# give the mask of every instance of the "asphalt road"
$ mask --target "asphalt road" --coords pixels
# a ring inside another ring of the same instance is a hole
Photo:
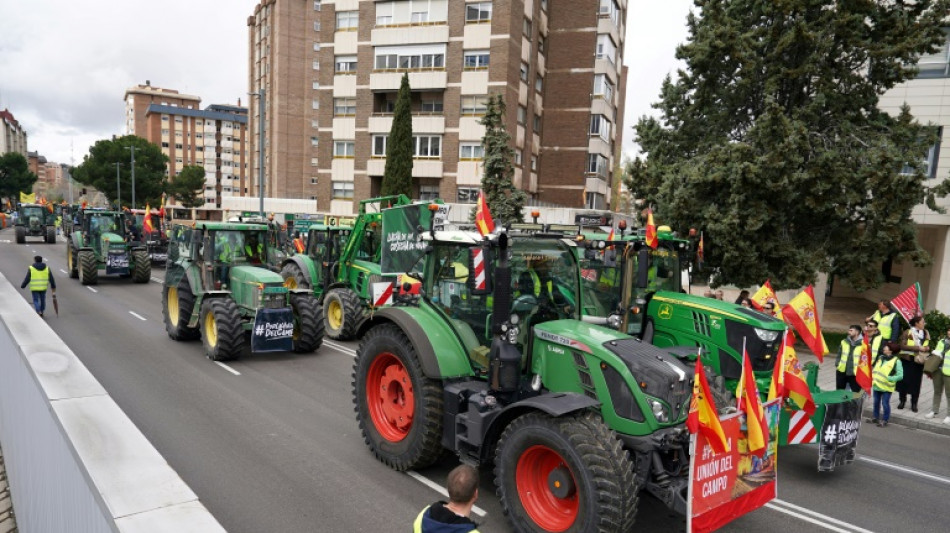
[[[153,282],[142,286],[123,279],[101,276],[99,285],[87,289],[65,274],[65,243],[15,245],[12,230],[0,230],[0,272],[18,286],[36,252],[46,257],[56,277],[61,314],[54,316],[51,300],[45,318],[229,532],[407,531],[420,508],[441,497],[435,490],[458,460],[449,455],[437,466],[409,475],[391,470],[372,458],[359,433],[351,398],[351,376],[356,342],[328,342],[315,354],[248,354],[224,367],[205,359],[200,341],[180,343],[168,339],[161,322],[161,269],[153,270]],[[876,531],[929,532],[943,530],[950,487],[950,438],[893,426],[886,428],[862,427],[858,462],[833,473],[817,473],[817,450],[810,446],[781,449],[779,461],[779,500],[730,524],[723,531],[837,531],[841,532]],[[642,531],[686,531],[684,518],[672,515],[657,500],[643,496],[637,522]],[[508,531],[494,491],[490,472],[484,471],[478,504],[482,531]]]

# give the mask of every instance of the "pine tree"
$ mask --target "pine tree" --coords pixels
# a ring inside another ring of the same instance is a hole
[[[484,156],[483,163],[484,171],[481,186],[492,216],[496,224],[504,225],[523,222],[523,207],[527,199],[526,194],[514,186],[513,180],[514,170],[512,162],[514,155],[514,151],[510,144],[510,136],[507,132],[504,121],[505,105],[502,95],[488,97],[486,112],[479,123],[486,127],[482,141]],[[471,216],[474,217],[474,208]]]
[[[395,104],[392,125],[386,144],[386,159],[384,175],[381,187],[381,194],[385,196],[402,194],[412,197],[413,139],[412,132],[411,97],[408,74],[404,74]]]
[[[819,272],[832,272],[860,290],[882,283],[881,263],[889,258],[926,264],[930,257],[919,245],[910,211],[922,201],[935,210],[934,197],[947,195],[950,183],[925,188],[921,161],[936,139],[933,128],[917,123],[906,108],[896,117],[878,110],[879,95],[914,76],[917,57],[936,51],[946,37],[942,30],[950,0],[922,0],[915,2],[844,2],[833,0],[710,0],[696,3],[702,13],[688,16],[689,41],[678,48],[676,56],[687,64],[674,81],[666,79],[657,104],[661,119],[642,118],[636,126],[637,140],[648,158],[630,163],[628,185],[637,197],[657,206],[656,219],[679,230],[702,228],[708,248],[707,263],[715,270],[714,282],[750,286],[769,278],[777,289],[813,284]],[[902,173],[907,164],[914,170]]]
[[[203,193],[205,182],[205,171],[203,167],[195,165],[188,165],[183,167],[179,173],[168,183],[167,189],[167,193],[175,198],[177,204],[187,208],[193,208],[202,207],[205,203]]]

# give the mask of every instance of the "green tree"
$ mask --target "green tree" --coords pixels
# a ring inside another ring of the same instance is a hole
[[[11,205],[15,205],[19,200],[19,196],[20,192],[29,194],[32,190],[32,186],[38,179],[36,175],[29,170],[28,161],[22,154],[15,152],[10,152],[0,156],[0,198],[9,198]]]
[[[380,193],[384,196],[403,194],[412,197],[413,140],[412,132],[411,97],[408,74],[404,74],[395,104],[392,124],[386,144],[386,160],[383,180]]]
[[[656,105],[662,118],[641,118],[636,127],[637,140],[648,157],[630,163],[628,185],[635,195],[656,206],[656,220],[682,231],[692,227],[704,231],[714,284],[730,283],[746,287],[770,278],[777,290],[814,283],[818,272],[833,272],[860,290],[883,283],[880,264],[889,257],[925,265],[930,258],[917,241],[911,209],[923,202],[935,210],[934,196],[945,196],[950,185],[944,183],[925,188],[921,160],[935,140],[934,129],[917,123],[906,108],[896,117],[878,110],[879,95],[916,75],[915,63],[920,54],[935,52],[946,37],[939,29],[950,6],[950,0],[922,0],[914,2],[843,2],[835,0],[696,0],[701,13],[688,16],[689,40],[677,49],[677,58],[686,63],[674,82],[667,77]]]
[[[175,198],[178,203],[184,207],[189,208],[195,208],[203,206],[205,204],[203,192],[205,183],[205,171],[202,166],[189,165],[183,167],[179,173],[167,184],[167,193]]]
[[[513,182],[514,169],[512,163],[514,151],[510,144],[510,136],[507,132],[504,121],[506,108],[502,94],[489,97],[485,114],[479,122],[485,126],[485,133],[482,139],[484,154],[483,164],[484,170],[481,186],[494,222],[503,225],[523,222],[523,208],[527,198],[525,192],[516,188]],[[470,217],[474,218],[474,208]]]
[[[119,163],[119,178],[121,193],[120,204],[131,207],[132,192],[131,173],[131,152],[128,147],[135,146],[135,173],[136,207],[144,208],[145,204],[159,205],[161,196],[166,187],[166,166],[169,158],[161,152],[158,146],[134,135],[127,135],[119,138],[99,140],[92,146],[80,165],[73,169],[72,175],[77,182],[94,187],[105,195],[111,203],[115,203],[117,191],[115,163]]]

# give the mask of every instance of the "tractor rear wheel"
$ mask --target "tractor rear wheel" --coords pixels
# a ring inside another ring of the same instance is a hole
[[[438,381],[426,377],[410,339],[394,324],[383,324],[372,329],[366,334],[358,350],[353,373],[353,390],[355,409],[364,440],[378,459],[395,470],[402,471],[424,467],[436,461],[442,452],[441,440],[443,423],[443,406],[441,386]]]
[[[55,226],[48,226],[46,230],[45,242],[48,244],[53,244],[56,242],[56,238],[57,234]]]
[[[67,268],[69,277],[74,279],[79,277],[78,268],[78,263],[77,254],[76,250],[72,246],[71,241],[68,241],[66,246],[67,260]]]
[[[329,291],[326,295],[324,301],[324,311],[326,315],[326,332],[330,338],[338,340],[351,340],[355,335],[363,313],[359,296],[349,288],[339,288]]]
[[[22,226],[17,226],[15,229],[15,235],[16,243],[20,244],[24,244],[26,241],[26,228]]]
[[[191,328],[188,324],[194,308],[195,300],[187,281],[183,281],[177,286],[163,286],[163,319],[166,331],[171,339],[178,341],[195,340],[200,336],[199,328],[195,327]]]
[[[586,412],[554,418],[535,411],[516,419],[504,430],[495,450],[495,482],[502,507],[515,531],[524,532],[552,531],[557,532],[625,532],[632,529],[638,502],[638,488],[635,480],[632,462],[618,439],[597,414]]]
[[[132,281],[135,283],[149,283],[151,276],[151,261],[148,252],[145,250],[136,250],[132,252],[133,269],[132,272]]]
[[[214,298],[205,300],[202,304],[200,321],[201,335],[207,356],[213,361],[226,361],[234,359],[239,356],[244,343],[244,332],[240,315],[237,305],[229,298]]]
[[[98,264],[94,252],[90,250],[80,250],[77,254],[79,273],[79,279],[82,285],[96,285],[98,282]]]
[[[311,290],[311,285],[301,269],[295,262],[290,262],[282,267],[280,273],[284,280],[284,286],[292,290],[297,289]]]
[[[293,350],[298,353],[311,353],[318,349],[322,344],[325,331],[324,327],[323,310],[318,300],[310,294],[295,294],[290,296],[290,302],[294,315]]]

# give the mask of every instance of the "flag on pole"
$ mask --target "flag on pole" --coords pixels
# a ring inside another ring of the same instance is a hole
[[[158,216],[163,219],[165,218],[165,196],[163,193],[161,200]]]
[[[870,395],[872,391],[872,376],[871,359],[870,355],[871,351],[869,338],[866,331],[863,336],[862,349],[860,356],[858,365],[855,369],[855,377],[857,382],[862,389]]]
[[[770,301],[774,304],[776,308],[779,308],[778,300],[769,280],[766,280],[754,294],[750,298],[751,304],[758,310],[763,311],[765,304]]]
[[[768,429],[764,409],[760,400],[749,356],[744,348],[743,353],[743,369],[736,393],[739,410],[746,414],[747,440],[749,452],[760,457],[764,456],[768,441]]]
[[[901,316],[910,324],[910,320],[916,316],[923,316],[919,282],[915,283],[902,292],[896,297],[891,300],[894,307]]]
[[[699,241],[697,249],[697,268],[701,269],[703,264],[705,260],[704,253],[705,253],[704,246],[704,235],[701,231]]]
[[[812,416],[816,410],[816,406],[810,390],[807,384],[806,378],[802,370],[802,366],[792,346],[788,345],[786,350],[785,359],[785,397],[791,399],[801,410],[805,411],[808,416]]]
[[[708,441],[714,454],[730,451],[730,444],[722,428],[714,401],[710,393],[709,386],[701,360],[697,357],[696,364],[696,369],[693,387],[693,392],[688,417],[686,423],[688,430],[692,433],[702,432]]]
[[[143,222],[143,227],[145,231],[149,234],[154,233],[154,228],[152,224],[151,219],[150,207],[148,203],[146,205],[144,217]]]
[[[615,237],[615,231],[612,227],[611,230],[608,236],[607,240],[609,241],[613,241]]]
[[[823,356],[829,352],[827,345],[822,335],[812,286],[808,286],[791,300],[783,308],[783,314],[787,322],[794,328],[805,343],[818,358],[819,362],[823,362]]]
[[[476,225],[481,236],[485,236],[493,232],[495,228],[493,220],[488,206],[483,191],[479,191],[479,194],[476,211],[475,220]]]
[[[652,209],[648,207],[647,214],[646,237],[646,243],[650,248],[657,249],[658,245],[657,229],[653,217]]]
[[[785,373],[787,346],[787,336],[783,336],[783,341],[776,359],[772,378],[770,385],[767,401],[772,401],[773,399],[785,396]]]

